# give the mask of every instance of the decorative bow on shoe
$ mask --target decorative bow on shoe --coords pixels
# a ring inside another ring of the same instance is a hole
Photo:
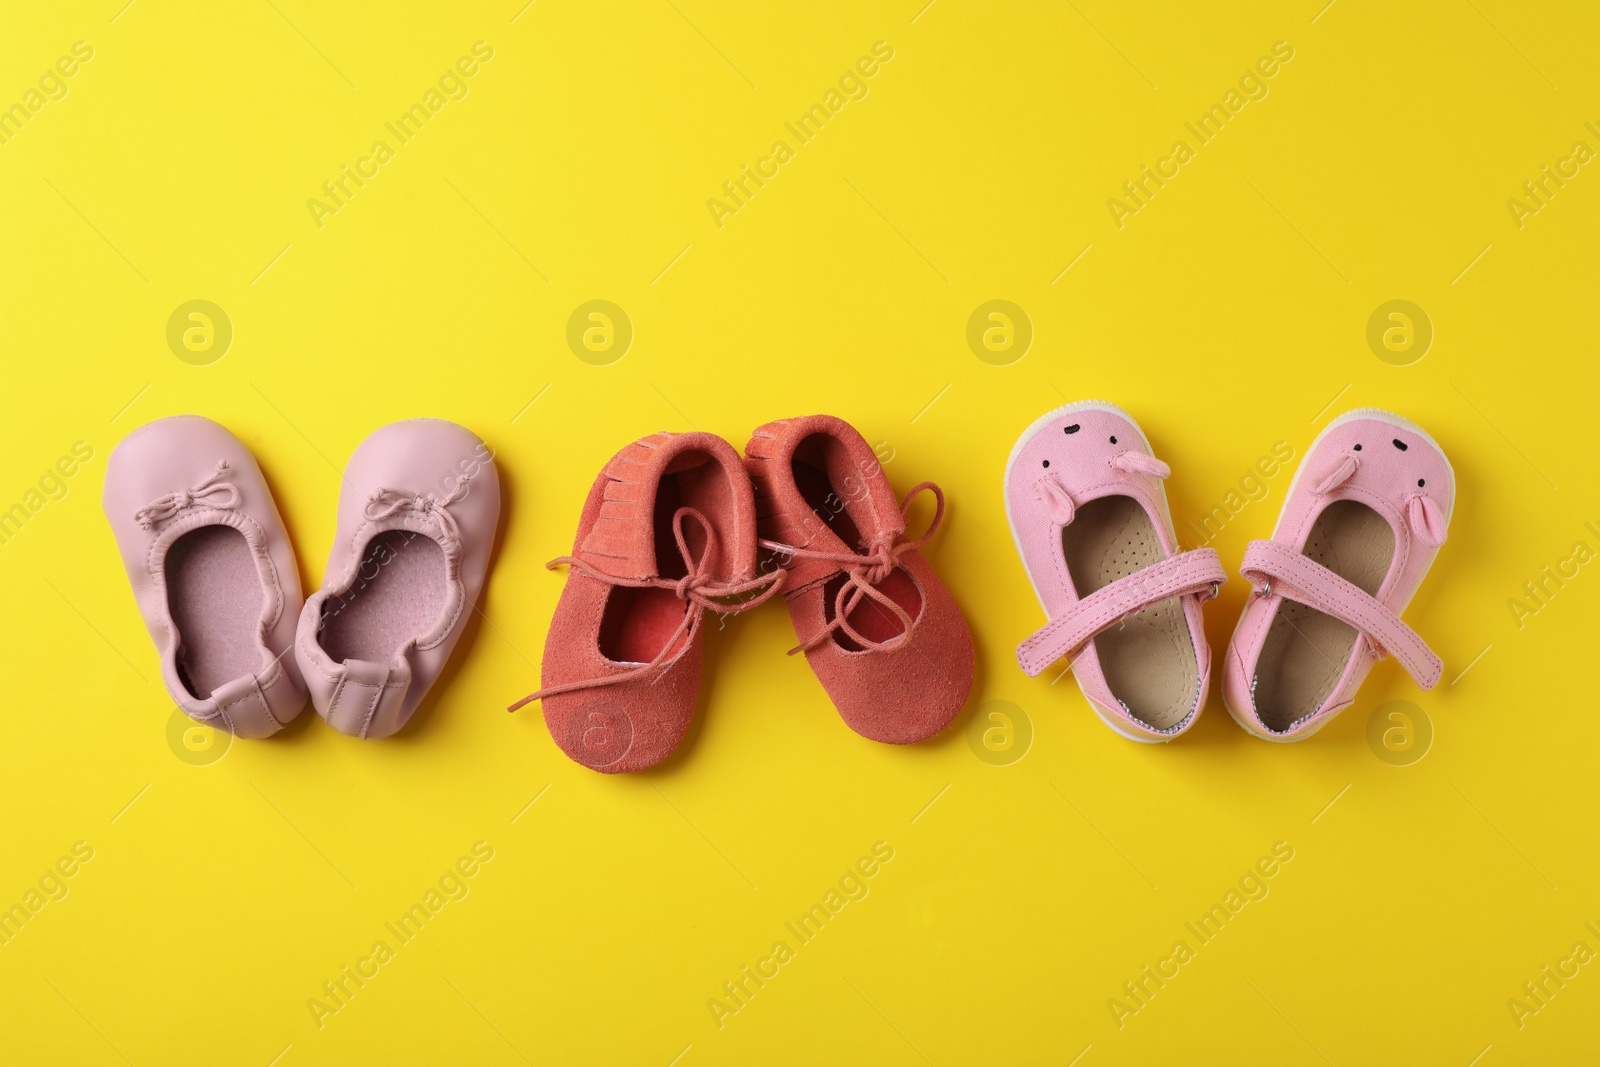
[[[233,508],[240,502],[240,493],[233,483],[223,480],[222,475],[229,469],[226,460],[218,462],[215,474],[191,487],[161,496],[146,507],[136,512],[134,518],[141,527],[148,530],[173,518],[184,509],[197,505],[217,510]]]
[[[378,521],[410,511],[424,518],[432,518],[440,529],[443,540],[452,548],[459,548],[461,544],[460,528],[455,518],[445,506],[464,497],[466,481],[462,480],[448,497],[441,499],[431,494],[424,496],[401,490],[382,488],[374,492],[365,505],[364,514],[368,520]]]

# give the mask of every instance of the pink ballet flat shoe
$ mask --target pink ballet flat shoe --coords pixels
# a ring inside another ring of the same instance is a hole
[[[1372,665],[1386,654],[1394,656],[1423,689],[1433,688],[1441,676],[1442,662],[1400,617],[1444,544],[1455,497],[1454,473],[1438,444],[1415,424],[1387,412],[1361,408],[1338,417],[1316,438],[1291,483],[1272,538],[1250,542],[1240,570],[1256,586],[1231,639],[1224,670],[1223,693],[1230,712],[1244,729],[1273,741],[1294,741],[1309,736],[1351,703]]]
[[[457,424],[437,419],[416,419],[388,424],[369,435],[356,449],[345,468],[335,537],[322,588],[305,601],[294,650],[317,710],[336,730],[364,739],[387,737],[402,729],[441,673],[483,590],[499,515],[501,493],[491,451],[475,435]]]
[[[176,705],[195,720],[249,739],[275,734],[303,710],[307,694],[290,651],[301,598],[294,553],[269,490],[250,451],[222,425],[196,416],[174,416],[146,424],[125,437],[109,458],[102,500],[141,613],[160,656],[162,678]]]
[[[1165,742],[1190,729],[1204,708],[1209,678],[1209,653],[1200,609],[1227,578],[1214,549],[1179,552],[1163,485],[1170,468],[1154,457],[1142,431],[1124,411],[1107,403],[1086,400],[1051,411],[1027,429],[1014,447],[1005,474],[1006,511],[1023,565],[1049,621],[1016,649],[1023,672],[1034,677],[1065,656],[1087,701],[1114,732],[1140,742]]]

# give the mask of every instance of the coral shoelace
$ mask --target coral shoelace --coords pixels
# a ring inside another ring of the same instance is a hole
[[[899,604],[877,587],[898,565],[902,554],[919,548],[932,537],[942,522],[945,506],[942,490],[933,482],[923,482],[912,488],[901,502],[902,516],[907,517],[912,500],[923,491],[933,492],[936,502],[936,511],[925,532],[916,540],[896,542],[895,534],[880,535],[869,542],[865,553],[819,551],[762,539],[761,547],[790,558],[838,564],[848,577],[835,594],[832,621],[815,635],[788,651],[789,656],[815,647],[840,630],[862,648],[877,651],[890,647],[910,633],[914,620]],[[848,617],[865,598],[892,612],[901,624],[901,632],[883,641],[874,640],[858,632],[848,621]]]
[[[564,693],[619,684],[651,676],[657,681],[690,649],[707,610],[733,615],[763,603],[782,588],[786,574],[781,570],[744,581],[720,581],[710,574],[710,562],[717,544],[714,529],[702,513],[691,507],[680,507],[673,517],[673,533],[687,572],[681,579],[619,577],[596,569],[575,556],[564,556],[548,562],[547,569],[567,565],[571,571],[615,586],[669,590],[687,605],[683,620],[653,660],[614,674],[545,687],[519,700],[507,709],[513,712],[531,702]],[[691,518],[702,530],[706,545],[698,556],[690,549],[684,523]],[[730,604],[721,599],[739,597],[760,590],[757,596]]]
[[[228,469],[228,463],[224,460],[218,462],[215,474],[189,488],[163,495],[144,508],[135,513],[135,521],[144,529],[152,529],[157,525],[173,518],[181,511],[196,504],[216,510],[222,510],[235,507],[239,503],[240,494],[236,486],[222,477]]]

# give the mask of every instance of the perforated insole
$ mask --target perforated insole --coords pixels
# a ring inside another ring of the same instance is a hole
[[[1317,710],[1332,690],[1349,659],[1359,634],[1353,627],[1314,608],[1287,600],[1281,603],[1269,629],[1258,662],[1254,696],[1256,712],[1269,728],[1281,731]],[[1385,519],[1370,507],[1351,499],[1330,504],[1315,521],[1303,554],[1374,596],[1389,568],[1395,551],[1393,530]]]
[[[264,597],[259,574],[244,535],[228,525],[211,525],[195,529],[177,539],[168,550],[165,563],[169,607],[179,636],[177,670],[188,691],[202,700],[225,683],[260,670],[262,663],[257,634]]]
[[[1147,607],[1094,638],[1092,642],[1108,687],[1134,718],[1159,731],[1179,724],[1193,709],[1197,695],[1198,673],[1194,647],[1179,599],[1170,598]],[[1080,598],[1166,558],[1144,508],[1131,497],[1108,496],[1084,504],[1062,532],[1064,556],[1075,590]]]
[[[320,641],[327,654],[338,663],[348,659],[388,663],[403,644],[429,630],[438,619],[446,601],[446,568],[442,547],[430,537],[407,530],[391,530],[378,534],[368,542],[354,586],[341,597],[331,597],[324,603]]]

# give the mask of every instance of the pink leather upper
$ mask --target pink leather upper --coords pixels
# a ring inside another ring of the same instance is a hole
[[[308,598],[300,615],[294,650],[317,710],[337,730],[363,738],[386,737],[398,731],[411,716],[441,672],[483,589],[499,516],[500,490],[492,452],[479,438],[458,424],[436,419],[415,419],[388,424],[369,435],[354,451],[344,471],[335,537],[321,589]],[[411,639],[386,663],[332,659],[317,638],[324,605],[330,597],[342,596],[356,585],[367,545],[377,533],[406,529],[434,539],[444,552],[446,587],[444,608],[430,627]]]
[[[1140,429],[1120,412],[1090,403],[1069,405],[1032,427],[1017,444],[1008,468],[1005,492],[1008,516],[1023,564],[1050,622],[1018,647],[1019,666],[1035,676],[1061,655],[1073,655],[1071,667],[1083,694],[1122,731],[1142,739],[1165,740],[1189,728],[1204,705],[1209,675],[1209,652],[1202,625],[1201,604],[1226,577],[1213,549],[1180,554],[1162,484],[1169,467],[1151,455]],[[1193,642],[1200,677],[1196,707],[1182,723],[1168,731],[1154,731],[1128,714],[1107,683],[1091,638],[1127,616],[1159,600],[1182,594],[1184,613]],[[1118,495],[1130,497],[1143,508],[1167,560],[1109,585],[1087,598],[1080,598],[1064,557],[1062,531],[1088,501]]]
[[[1398,618],[1415,593],[1445,539],[1455,497],[1455,480],[1447,459],[1431,439],[1401,418],[1375,409],[1361,409],[1336,418],[1313,445],[1297,473],[1270,541],[1251,543],[1243,568],[1259,594],[1248,600],[1228,649],[1223,684],[1229,706],[1248,728],[1278,741],[1308,735],[1352,702],[1369,669],[1384,653],[1393,654],[1423,688],[1431,688],[1440,678],[1443,666],[1421,638]],[[1361,633],[1332,691],[1317,709],[1281,731],[1268,729],[1254,705],[1254,681],[1262,648],[1273,620],[1285,599],[1306,603],[1353,626]],[[1371,596],[1302,554],[1314,524],[1328,506],[1343,499],[1365,503],[1386,520],[1394,533],[1394,554],[1376,594]]]
[[[293,551],[267,485],[250,451],[227,428],[199,416],[173,416],[146,424],[125,437],[108,460],[102,501],[141,613],[160,655],[162,679],[176,704],[192,718],[243,737],[265,737],[277,732],[304,709],[306,693],[297,665],[286,653],[292,643],[301,594]],[[182,638],[169,611],[166,565],[167,552],[182,535],[209,525],[228,525],[245,536],[263,592],[258,638],[259,670],[221,685],[204,698],[191,694],[177,671],[177,655]]]

